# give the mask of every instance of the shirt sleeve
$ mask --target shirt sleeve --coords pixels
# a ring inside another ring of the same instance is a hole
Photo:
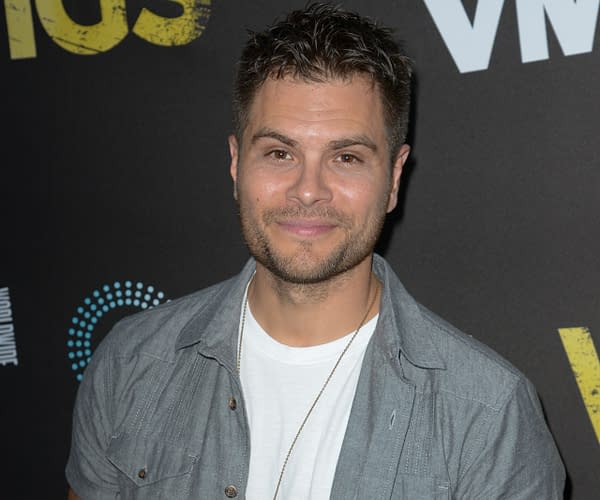
[[[83,379],[78,389],[73,414],[71,445],[70,452],[66,468],[66,477],[69,484],[76,494],[84,500],[113,500],[118,498],[117,470],[106,458],[106,451],[111,437],[112,389],[114,385],[110,368],[113,361],[110,348],[101,342],[93,355],[90,363],[85,369]]]
[[[458,481],[456,497],[477,500],[509,499],[514,500],[562,500],[565,480],[565,471],[556,446],[548,428],[534,387],[527,379],[521,378],[505,404],[490,422],[487,434],[482,440],[480,451],[471,462]]]

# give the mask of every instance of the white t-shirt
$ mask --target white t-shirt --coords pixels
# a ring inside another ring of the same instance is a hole
[[[354,332],[332,342],[310,347],[291,347],[277,342],[262,329],[253,316],[248,305],[243,337],[241,365],[241,381],[249,419],[251,447],[247,500],[272,500],[286,455],[301,424],[341,353]],[[374,331],[377,320],[377,316],[363,326],[343,358],[301,432],[287,464],[277,500],[323,500],[329,498],[334,475],[367,345]]]

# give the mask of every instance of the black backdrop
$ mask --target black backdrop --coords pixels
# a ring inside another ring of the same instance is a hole
[[[108,0],[5,0],[0,15],[0,62],[3,114],[0,186],[0,427],[2,449],[3,498],[62,498],[66,489],[63,473],[69,446],[71,412],[78,379],[92,351],[114,322],[127,314],[195,290],[235,274],[248,257],[239,233],[229,178],[226,138],[231,129],[230,82],[247,29],[260,29],[288,8],[304,4],[292,1]],[[600,450],[595,428],[600,434],[600,365],[592,344],[600,342],[600,163],[598,151],[600,80],[597,0],[403,0],[374,2],[355,0],[343,5],[383,20],[396,29],[417,67],[411,139],[413,153],[403,182],[402,203],[390,219],[380,248],[414,296],[428,307],[504,355],[535,383],[568,471],[568,499],[596,499],[600,488]],[[126,30],[117,38],[104,37],[105,46],[84,29],[108,17],[100,7],[122,7]],[[176,29],[159,23],[151,38],[135,27],[144,9],[173,20],[185,14],[194,18],[181,38]],[[568,327],[575,340],[569,358],[558,333]],[[75,25],[59,19],[60,5]]]

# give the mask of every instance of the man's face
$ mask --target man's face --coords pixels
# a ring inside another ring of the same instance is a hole
[[[239,204],[242,232],[251,253],[257,261],[279,278],[292,283],[317,283],[333,277],[369,260],[380,232],[385,216],[396,204],[401,170],[409,151],[408,145],[402,147],[394,163],[390,164],[383,109],[379,91],[367,78],[356,75],[350,81],[333,80],[322,83],[306,82],[289,78],[279,79],[268,78],[257,92],[250,109],[248,122],[240,145],[233,136],[229,138],[231,157],[231,173],[234,183],[235,196]]]

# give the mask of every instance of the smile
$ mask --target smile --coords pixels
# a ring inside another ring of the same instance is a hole
[[[331,223],[322,221],[297,219],[295,220],[287,220],[278,222],[277,225],[285,231],[298,236],[307,237],[312,237],[326,234],[333,230],[336,226]]]

